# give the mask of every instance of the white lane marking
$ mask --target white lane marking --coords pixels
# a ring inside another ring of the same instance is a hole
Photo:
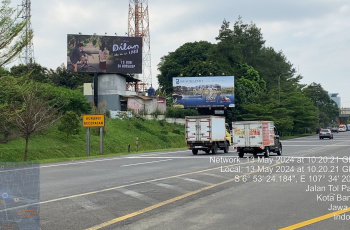
[[[168,184],[162,183],[154,183],[155,185],[168,189],[176,191],[183,193],[188,193],[188,190],[178,187]]]
[[[5,172],[16,171],[25,170],[29,170],[37,168],[46,168],[62,166],[74,165],[81,164],[98,162],[114,160],[126,159],[128,158],[125,157],[121,158],[114,158],[100,159],[85,161],[74,162],[57,164],[43,165],[32,167],[19,168],[17,169],[6,170],[6,168],[2,170],[0,170],[0,173]],[[7,166],[12,167],[20,167],[20,165],[12,165],[10,164]],[[33,165],[39,165],[39,163],[33,163]]]
[[[125,157],[121,158],[112,158],[104,159],[92,160],[79,162],[65,163],[59,164],[47,165],[43,165],[39,167],[41,168],[45,168],[52,167],[63,166],[72,165],[81,164],[90,163],[106,161],[115,160],[125,159]]]
[[[165,160],[155,161],[147,162],[146,162],[131,164],[119,166],[121,167],[125,167],[134,166],[146,164],[156,163],[168,161],[170,161],[173,159],[169,159]],[[145,158],[143,157],[142,157],[140,158]],[[169,158],[168,156],[167,158]]]
[[[227,179],[227,177],[220,175],[209,173],[203,173],[201,174],[213,177],[222,178]]]
[[[211,183],[203,181],[190,178],[182,177],[183,178],[178,178],[180,179],[187,180],[185,181],[193,182],[205,185],[213,185],[213,183]]]
[[[116,160],[127,159],[134,158],[134,157],[116,157],[114,158],[100,159],[84,161],[75,162],[65,163],[52,164],[46,165],[42,165],[34,167],[29,167],[16,169],[0,171],[0,173],[6,171],[6,172],[15,171],[26,170],[36,168],[48,168],[61,166],[65,166],[83,164],[90,163],[107,161]],[[135,157],[136,158],[140,158],[142,156],[147,156],[160,155],[172,153],[186,152],[188,150],[183,150],[185,151],[176,151],[163,153],[155,154],[150,154],[140,155],[139,157]],[[40,164],[38,163],[37,163],[38,165]],[[20,166],[15,166],[18,167]]]
[[[181,151],[177,151],[165,152],[161,153],[161,152],[159,153],[145,154],[139,156],[147,156],[162,155],[174,153],[179,153],[189,151],[187,150],[183,150]]]
[[[154,204],[160,202],[152,198],[138,192],[131,190],[129,190],[124,188],[120,188],[115,191],[117,191],[121,192],[125,194],[138,199],[146,202],[152,204]]]

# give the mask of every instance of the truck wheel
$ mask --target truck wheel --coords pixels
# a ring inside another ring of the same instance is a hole
[[[229,151],[229,143],[227,142],[226,141],[224,149],[224,153],[228,153]]]
[[[238,154],[240,158],[243,158],[244,156],[244,152],[243,151],[239,151]]]
[[[270,152],[269,147],[265,147],[264,157],[265,156],[267,158],[270,156]]]
[[[258,157],[258,153],[256,152],[253,153],[254,158],[257,158]]]
[[[193,155],[197,155],[198,151],[198,149],[192,149],[192,151]]]
[[[208,153],[206,154],[210,153],[210,149],[209,148],[205,150],[204,149],[205,153]]]
[[[217,143],[213,143],[212,148],[212,154],[217,154],[218,148],[219,147],[215,144]]]
[[[277,151],[277,155],[282,155],[282,146],[280,143]]]

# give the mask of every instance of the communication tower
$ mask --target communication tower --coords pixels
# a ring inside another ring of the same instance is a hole
[[[142,81],[140,90],[145,91],[145,87],[148,88],[152,85],[151,62],[151,55],[150,42],[149,23],[148,4],[148,0],[129,0],[129,4],[128,27],[128,37],[142,37],[142,45],[143,55],[142,72],[143,72],[142,76],[137,77]]]
[[[31,16],[31,1],[29,0],[23,0],[22,3],[23,10],[22,15],[21,17],[24,22],[27,22],[25,29],[25,33],[23,35],[23,39],[27,39],[29,37],[28,36],[32,30],[31,25],[31,20],[30,22]],[[24,64],[30,64],[34,63],[34,49],[33,40],[31,39],[20,55],[22,60]]]

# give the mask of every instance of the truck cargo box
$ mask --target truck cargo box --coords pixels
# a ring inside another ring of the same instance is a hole
[[[282,145],[279,138],[279,133],[276,129],[272,121],[240,121],[238,122],[232,122],[232,128],[233,144],[241,158],[245,153],[252,153],[255,155],[258,153],[265,152],[265,156],[269,157],[270,151],[275,152],[280,156],[282,152]]]
[[[274,145],[274,125],[272,121],[242,121],[240,122],[232,122],[233,137],[234,141],[234,145],[238,147],[249,147],[270,146]]]
[[[197,154],[200,149],[208,154],[211,150],[213,154],[216,154],[218,149],[224,150],[225,154],[229,151],[229,147],[231,144],[231,137],[230,132],[226,130],[225,117],[215,116],[186,116],[186,125],[185,129],[186,133],[185,136],[187,144],[190,149],[194,155],[198,155]]]
[[[207,141],[211,142],[216,141],[224,141],[225,139],[225,118],[223,117],[211,116],[187,116],[186,119],[186,141]]]

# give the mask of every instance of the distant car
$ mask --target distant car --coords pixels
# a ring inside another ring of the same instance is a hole
[[[346,132],[346,126],[344,124],[340,124],[342,125],[339,125],[339,132]]]
[[[330,138],[328,139],[333,139],[333,134],[330,129],[321,129],[321,131],[319,133],[319,139]]]
[[[339,128],[337,127],[332,127],[331,132],[335,132],[338,133],[339,132]]]

